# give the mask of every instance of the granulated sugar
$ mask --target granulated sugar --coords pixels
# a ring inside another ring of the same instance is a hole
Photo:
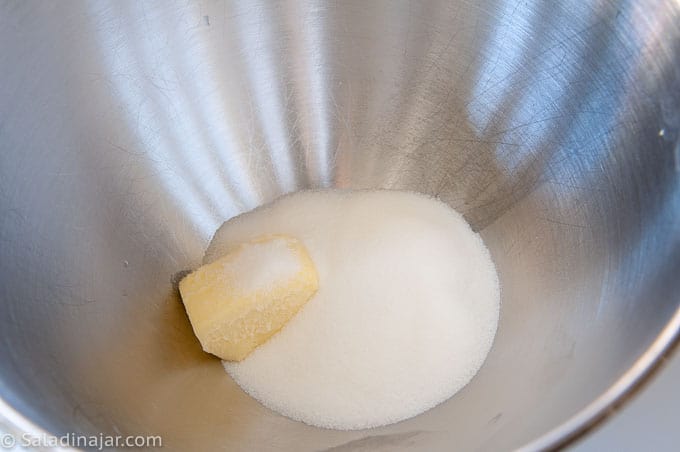
[[[244,249],[231,261],[226,263],[222,271],[228,275],[242,275],[231,290],[239,293],[250,294],[257,291],[266,291],[276,284],[291,278],[301,270],[302,262],[288,248],[288,244],[285,238],[273,236],[270,240],[252,244]]]
[[[277,335],[239,363],[224,362],[225,369],[248,394],[278,413],[315,426],[338,429],[361,429],[389,424],[415,416],[448,399],[470,381],[480,367],[490,349],[497,328],[500,295],[496,272],[487,248],[460,215],[438,200],[414,193],[390,191],[312,191],[293,194],[226,222],[217,232],[206,253],[205,264],[214,261],[235,244],[267,234],[288,234],[303,241],[319,273],[319,291]]]

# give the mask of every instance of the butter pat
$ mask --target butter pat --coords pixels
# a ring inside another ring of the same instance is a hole
[[[180,281],[179,290],[193,329],[204,350],[225,360],[240,361],[281,329],[318,290],[318,277],[314,265],[303,244],[293,237],[282,235],[269,235],[240,244],[223,257],[194,271]]]

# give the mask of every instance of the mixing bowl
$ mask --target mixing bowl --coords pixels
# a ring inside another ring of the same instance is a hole
[[[279,1],[4,2],[0,3],[0,409],[3,429],[15,433],[160,435],[167,450],[458,450],[538,449],[562,444],[591,424],[637,383],[673,342],[680,326],[680,2],[673,0],[615,1]],[[271,412],[243,393],[225,373],[218,360],[201,352],[175,290],[179,273],[198,265],[214,230],[226,219],[295,190],[324,187],[405,189],[435,195],[461,212],[484,238],[498,267],[502,289],[502,313],[494,347],[476,378],[452,399],[413,419],[373,430],[336,432],[307,426]]]

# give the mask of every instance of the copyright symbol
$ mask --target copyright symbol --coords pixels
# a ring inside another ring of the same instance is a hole
[[[0,448],[9,449],[13,448],[15,446],[16,442],[16,441],[15,437],[11,434],[4,434],[0,435]]]

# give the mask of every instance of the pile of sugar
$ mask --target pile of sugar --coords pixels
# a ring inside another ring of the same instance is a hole
[[[458,213],[436,199],[409,192],[385,191],[312,191],[296,193],[229,220],[218,230],[205,255],[205,264],[216,260],[234,244],[266,234],[288,234],[303,241],[319,273],[319,291],[281,331],[240,363],[224,362],[225,369],[246,392],[272,410],[310,425],[336,429],[361,429],[389,424],[415,416],[442,402],[466,385],[479,369],[491,347],[498,323],[500,300],[498,280],[490,255],[480,238]]]
[[[241,250],[235,258],[224,264],[220,271],[220,275],[243,275],[233,290],[238,293],[251,294],[257,291],[270,290],[277,285],[295,276],[302,268],[302,263],[288,248],[288,244],[285,238],[279,237],[273,237],[271,241],[264,241],[260,243],[252,243],[246,248]]]

